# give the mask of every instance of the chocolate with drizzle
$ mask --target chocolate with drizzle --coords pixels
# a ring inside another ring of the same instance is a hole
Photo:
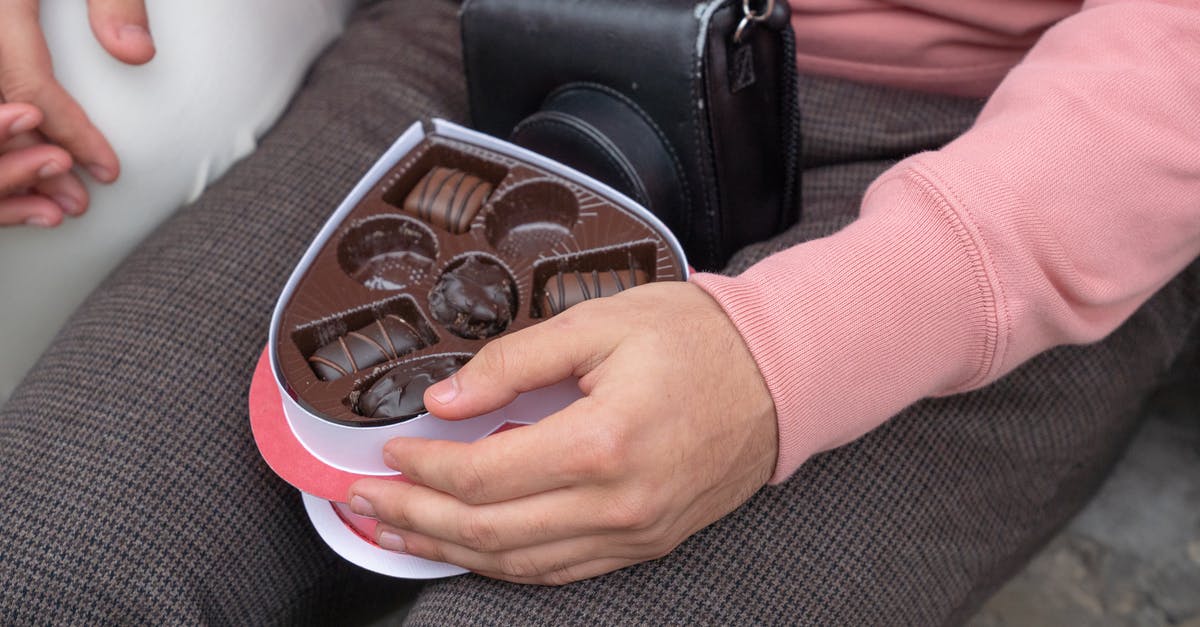
[[[569,272],[561,272],[551,278],[544,287],[540,304],[542,314],[547,317],[554,316],[579,303],[590,299],[611,296],[630,288],[648,283],[648,275],[643,271],[632,266],[625,270],[612,269],[605,271],[594,270],[590,272],[573,271]]]
[[[487,200],[492,191],[492,185],[480,178],[455,169],[435,166],[416,186],[406,199],[402,209],[428,223],[433,224],[455,234],[466,232],[475,216]]]
[[[401,357],[425,346],[419,334],[412,324],[397,315],[390,314],[368,326],[349,333],[318,349],[308,360],[317,376],[325,381],[331,381],[361,370]]]

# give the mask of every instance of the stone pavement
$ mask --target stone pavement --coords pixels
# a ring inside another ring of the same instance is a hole
[[[1122,460],[1091,503],[1019,575],[990,600],[968,627],[1111,626],[1169,626],[1200,627],[1200,371],[1195,371],[1155,397],[1147,406],[1147,420]]]

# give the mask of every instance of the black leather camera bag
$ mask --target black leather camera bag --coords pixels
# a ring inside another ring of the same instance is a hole
[[[650,208],[680,238],[692,264],[700,269],[718,269],[737,249],[780,232],[798,220],[796,163],[799,147],[793,36],[787,1],[695,0],[466,0],[461,16],[472,123],[481,131],[512,140],[594,176]]]

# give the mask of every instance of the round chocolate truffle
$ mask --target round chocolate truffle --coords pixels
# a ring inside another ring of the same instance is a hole
[[[438,357],[401,365],[386,373],[361,395],[357,404],[358,413],[369,418],[393,420],[402,420],[415,417],[425,412],[423,397],[425,390],[435,383],[452,375],[467,361],[468,357],[451,355]]]
[[[466,339],[482,339],[492,337],[504,331],[512,320],[517,309],[517,298],[515,284],[507,271],[497,263],[484,257],[472,256],[443,274],[429,295],[430,310],[435,319],[453,333]]]

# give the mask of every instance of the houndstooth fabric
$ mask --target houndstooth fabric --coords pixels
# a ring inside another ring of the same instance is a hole
[[[273,476],[253,448],[245,408],[249,379],[265,340],[270,311],[286,276],[326,216],[390,141],[418,116],[464,117],[464,97],[453,3],[401,0],[367,6],[317,67],[291,109],[254,154],[152,236],[80,309],[0,415],[0,624],[354,624],[399,604],[416,586],[366,573],[336,558],[311,531],[295,491]],[[921,403],[855,443],[812,459],[784,486],[771,487],[661,560],[561,588],[518,586],[467,575],[426,585],[408,617],[412,624],[929,624],[959,622],[1083,503],[1135,429],[1138,404],[1177,358],[1200,313],[1200,267],[1193,265],[1111,337],[1098,345],[1052,350],[984,391]],[[789,233],[741,252],[729,266],[735,272],[774,250],[835,231],[853,219],[865,185],[896,159],[946,142],[968,126],[982,103],[806,77],[801,86],[804,133],[804,222]]]

